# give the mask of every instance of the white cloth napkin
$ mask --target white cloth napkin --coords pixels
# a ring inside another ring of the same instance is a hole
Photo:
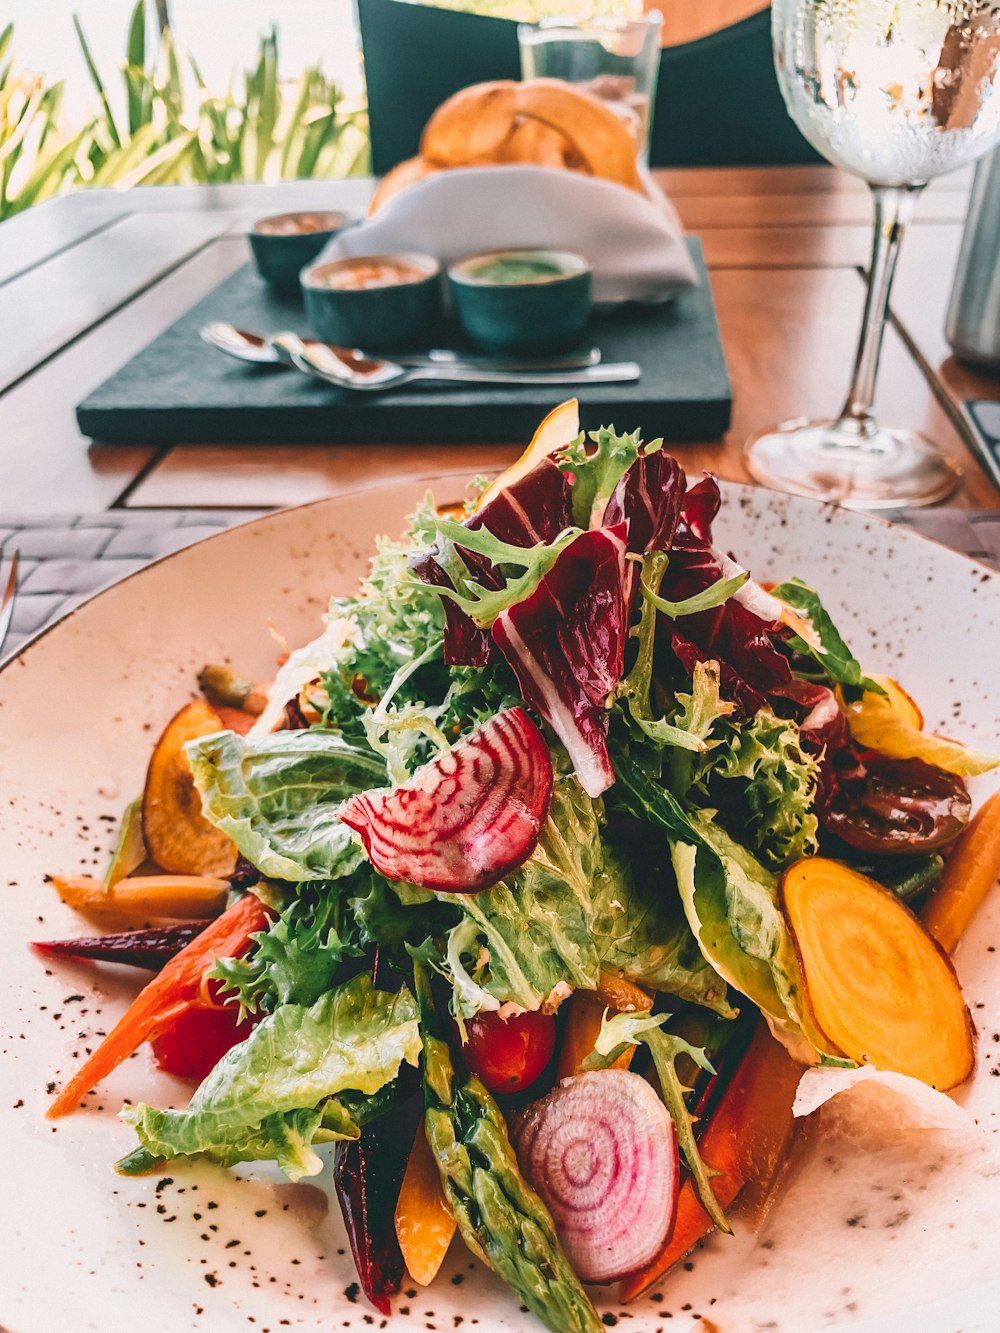
[[[649,198],[613,183],[574,172],[536,166],[514,164],[443,170],[391,197],[376,216],[344,231],[331,240],[317,261],[404,251],[431,254],[445,264],[474,253],[509,248],[557,248],[581,252],[593,266],[593,294],[595,302],[661,301],[698,282],[676,211],[651,187]]]

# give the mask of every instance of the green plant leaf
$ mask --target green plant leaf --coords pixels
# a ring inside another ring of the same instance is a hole
[[[104,114],[104,121],[110,138],[115,147],[121,148],[122,142],[111,108],[106,91],[95,62],[81,22],[78,14],[74,13],[72,19],[85,64],[100,101]]]
[[[134,135],[142,125],[148,123],[152,108],[152,88],[145,69],[146,53],[146,17],[145,0],[137,0],[130,19],[126,43],[126,62],[123,74],[126,91],[128,128],[130,136]]]

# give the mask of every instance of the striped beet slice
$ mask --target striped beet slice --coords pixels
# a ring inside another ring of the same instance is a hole
[[[361,793],[349,799],[340,814],[342,821],[360,834],[371,863],[384,877],[436,890],[473,893],[493,885],[525,861],[534,848],[550,804],[553,776],[549,750],[539,731],[523,708],[517,707],[496,715],[452,748],[418,770],[409,781],[392,790]]]

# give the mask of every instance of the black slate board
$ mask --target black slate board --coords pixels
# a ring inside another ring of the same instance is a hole
[[[87,397],[76,410],[82,433],[110,443],[255,443],[502,442],[528,439],[547,410],[566,397],[578,396],[584,429],[610,424],[675,441],[717,439],[730,423],[731,392],[707,275],[697,239],[688,239],[702,282],[661,307],[631,305],[595,315],[586,336],[601,348],[604,361],[638,361],[644,373],[637,383],[516,388],[418,385],[379,395],[358,394],[328,386],[286,369],[247,366],[205,345],[197,335],[201,325],[220,319],[253,331],[309,332],[301,303],[272,294],[249,264],[235,273]],[[447,327],[435,331],[436,345],[458,346],[455,329]]]

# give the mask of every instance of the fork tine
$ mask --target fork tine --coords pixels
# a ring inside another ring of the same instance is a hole
[[[3,592],[0,596],[0,652],[8,632],[12,617],[17,586],[20,555],[19,549],[15,549],[12,556],[10,567]]]

